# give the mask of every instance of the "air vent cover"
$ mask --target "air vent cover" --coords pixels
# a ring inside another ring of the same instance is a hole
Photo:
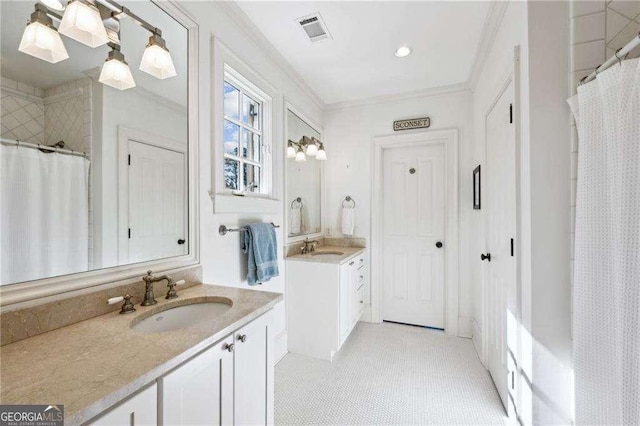
[[[319,12],[310,15],[299,18],[296,21],[301,27],[304,30],[310,41],[315,42],[326,39],[331,37],[328,30]]]

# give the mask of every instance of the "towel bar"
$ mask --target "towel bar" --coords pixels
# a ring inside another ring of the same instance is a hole
[[[345,207],[345,201],[346,203],[350,202],[353,202],[353,208],[357,207],[356,206],[356,203],[354,199],[350,196],[346,196],[344,200],[342,202],[342,207]]]
[[[228,232],[235,232],[246,231],[247,227],[235,228],[237,229],[228,228],[224,225],[220,225],[218,231],[221,236],[225,236]],[[280,228],[280,226],[276,225],[273,223],[270,224],[275,228]]]

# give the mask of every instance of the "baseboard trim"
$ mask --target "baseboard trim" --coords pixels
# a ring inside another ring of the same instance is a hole
[[[473,329],[472,338],[473,343],[477,354],[480,360],[484,363],[483,359],[484,359],[483,355],[482,344],[482,331],[476,319],[474,317],[472,320],[472,331]]]
[[[464,316],[460,316],[458,320],[458,337],[472,338],[473,333],[472,322],[472,318]]]
[[[275,361],[274,365],[277,365],[284,357],[288,352],[288,335],[286,330],[284,330],[277,335],[276,334],[275,341],[275,346],[274,357]]]

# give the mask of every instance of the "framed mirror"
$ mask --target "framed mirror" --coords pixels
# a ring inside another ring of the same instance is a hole
[[[1,1],[1,96],[2,104],[0,202],[2,213],[0,247],[0,296],[4,305],[137,276],[152,268],[157,271],[198,263],[196,186],[197,116],[195,112],[197,83],[196,26],[176,5],[165,2],[122,0],[114,1],[98,0],[93,4],[70,2]],[[84,16],[96,20],[92,34],[74,23],[72,8],[83,8]]]
[[[291,105],[287,103],[286,116],[286,153],[285,157],[286,171],[286,192],[285,206],[287,228],[286,232],[288,243],[321,236],[323,223],[323,166],[326,155],[322,143],[322,130],[301,112]],[[318,157],[318,149],[322,145],[322,154]],[[312,146],[311,151],[308,146]]]

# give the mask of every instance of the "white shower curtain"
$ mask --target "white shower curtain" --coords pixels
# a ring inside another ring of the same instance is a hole
[[[0,202],[1,218],[1,263],[0,278],[2,284],[6,284],[84,271],[88,270],[88,181],[89,161],[83,157],[54,153],[46,154],[36,149],[1,144]]]
[[[636,59],[622,62],[599,74],[595,81],[579,87],[578,95],[569,100],[576,118],[579,140],[575,243],[574,298],[574,343],[576,424],[640,424],[640,61]]]

